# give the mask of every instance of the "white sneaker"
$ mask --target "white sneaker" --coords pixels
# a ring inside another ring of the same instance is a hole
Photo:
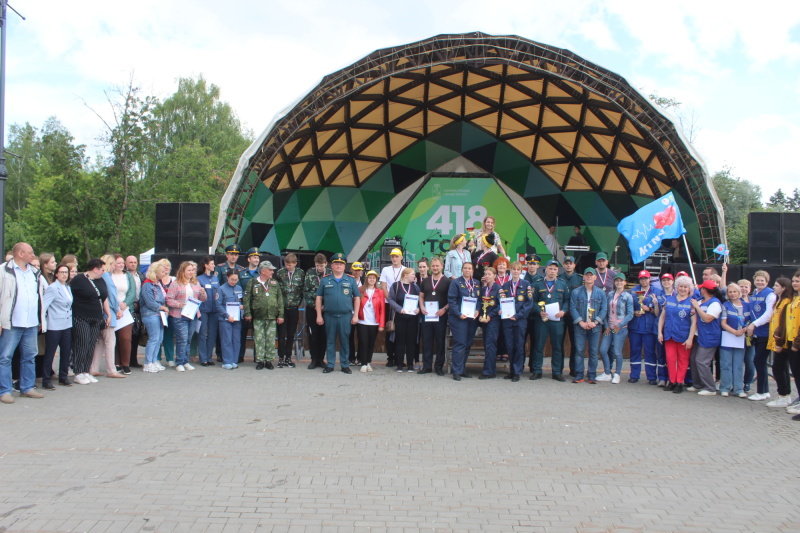
[[[360,371],[362,373],[367,373],[368,371],[368,367],[366,365],[362,365]]]
[[[167,365],[170,367],[174,367],[176,366],[174,361],[168,361]]]
[[[741,392],[736,395],[740,398],[747,398],[747,394],[745,392]]]
[[[372,369],[371,364],[368,363],[366,366],[368,370],[366,371],[371,372],[373,371],[373,367]]]
[[[720,382],[717,381],[715,384],[716,390],[719,391],[720,389]]]
[[[601,382],[611,381],[612,379],[612,375],[604,372],[600,374],[596,377],[596,381]]]
[[[703,389],[704,390],[700,390],[697,394],[701,396],[716,396],[716,391],[710,391]]]
[[[799,405],[800,405],[800,396],[794,400],[794,402],[793,400],[789,407],[793,407]]]
[[[756,393],[748,397],[749,400],[756,401],[761,401],[766,400],[768,396],[765,394]]]
[[[793,415],[800,414],[800,404],[797,405],[791,406],[790,406],[786,408],[787,413]]]
[[[88,379],[90,383],[97,383],[98,381],[95,377],[88,373],[85,373],[84,376]]]
[[[79,374],[74,377],[74,382],[77,383],[81,385],[87,385],[91,383],[87,378],[85,374]]]
[[[657,386],[662,387],[666,385],[666,384],[665,380],[659,380],[657,384]]]
[[[615,375],[614,373],[611,383],[614,384],[619,384],[620,382],[620,374],[616,373]]]
[[[164,366],[159,363],[153,363],[157,371],[162,371],[166,369]]]
[[[775,400],[771,401],[766,404],[767,407],[788,407],[791,403],[791,399],[789,395],[784,396],[779,396],[779,398]]]
[[[699,389],[692,386],[689,387],[685,389],[688,392],[697,392],[703,389]]]
[[[183,365],[178,365],[174,368],[176,368],[176,371],[181,372],[185,372],[185,369]]]
[[[182,366],[184,366],[185,370],[193,370],[196,368],[189,363],[186,363]]]
[[[725,391],[727,392],[722,392],[719,394],[723,397],[727,397],[729,396],[729,392]]]

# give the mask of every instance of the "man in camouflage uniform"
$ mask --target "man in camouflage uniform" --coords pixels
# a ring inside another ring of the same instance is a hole
[[[327,266],[327,259],[323,254],[319,253],[314,257],[315,267],[310,268],[306,273],[305,278],[304,296],[306,311],[306,322],[308,329],[309,348],[310,352],[311,362],[308,368],[312,370],[318,368],[325,366],[324,362],[327,340],[324,326],[318,325],[316,321],[317,317],[315,308],[316,294],[322,277],[329,275],[333,272]]]
[[[279,357],[278,368],[287,367],[292,368],[296,366],[291,358],[299,317],[299,309],[303,307],[304,300],[303,298],[305,274],[301,269],[296,268],[298,261],[295,254],[289,252],[284,259],[284,268],[279,269],[275,275],[280,285],[284,303],[284,323],[278,326],[278,353]]]
[[[275,268],[270,261],[262,261],[258,267],[259,275],[249,281],[243,297],[244,313],[245,321],[252,322],[254,333],[254,349],[257,370],[274,368],[272,362],[277,354],[276,340],[277,336],[276,324],[283,324],[284,308],[282,293],[278,282],[272,278]]]

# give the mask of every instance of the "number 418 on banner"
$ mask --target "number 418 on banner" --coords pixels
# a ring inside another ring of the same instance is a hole
[[[466,227],[473,228],[482,224],[487,214],[487,209],[479,205],[469,207],[467,211],[468,218],[465,221],[465,206],[459,205],[442,205],[435,211],[426,223],[426,229],[440,231],[442,235],[453,235],[465,232]],[[455,218],[455,229],[453,223],[451,223],[451,211]]]

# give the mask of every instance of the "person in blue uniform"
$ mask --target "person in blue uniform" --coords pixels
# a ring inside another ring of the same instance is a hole
[[[704,396],[716,396],[715,380],[711,370],[711,365],[715,353],[720,346],[721,334],[721,323],[720,318],[723,312],[722,297],[716,284],[709,280],[704,282],[698,286],[702,300],[691,299],[691,302],[697,317],[697,340],[692,347],[690,354],[690,366],[692,374],[692,387],[688,388],[689,392],[697,392]]]
[[[563,272],[558,276],[567,284],[567,289],[570,295],[574,289],[583,286],[582,275],[576,272],[576,259],[572,256],[566,256],[562,264],[563,268]],[[575,354],[575,342],[574,333],[575,327],[571,320],[566,320],[564,325],[565,333],[562,337],[562,354],[564,351],[564,346],[567,335],[570,340],[569,373],[571,377],[575,376],[574,368]]]
[[[541,379],[542,375],[544,348],[549,336],[551,347],[551,356],[552,378],[558,381],[563,381],[563,360],[562,343],[564,332],[564,317],[568,316],[570,305],[570,295],[566,283],[558,278],[559,264],[557,260],[550,260],[547,264],[545,271],[545,277],[537,280],[532,284],[532,314],[535,324],[535,333],[536,343],[533,360],[531,380]],[[559,320],[545,320],[544,306],[557,302],[559,310],[554,316]]]
[[[205,256],[202,261],[202,267],[205,272],[197,277],[199,283],[205,290],[207,298],[200,306],[200,328],[198,336],[198,353],[200,361],[200,365],[206,367],[215,365],[211,355],[217,342],[219,321],[218,292],[220,285],[215,269],[215,264],[213,256]]]
[[[221,286],[227,283],[228,278],[227,275],[228,271],[233,270],[239,275],[246,269],[242,266],[237,264],[238,259],[241,253],[240,245],[236,244],[232,244],[225,248],[226,262],[216,266],[215,271],[217,275],[219,284]]]
[[[260,250],[256,247],[252,247],[246,251],[247,257],[248,267],[239,272],[239,284],[244,294],[248,283],[259,275],[258,268],[260,261]],[[248,333],[252,329],[252,325],[245,322],[241,325],[240,340],[240,347],[238,363],[243,362],[246,348],[246,344]],[[255,350],[254,352],[254,360],[255,358]]]
[[[330,373],[334,370],[336,358],[336,340],[339,339],[341,371],[346,374],[352,373],[349,367],[349,335],[351,327],[359,321],[355,310],[359,309],[360,301],[360,293],[353,277],[345,274],[346,259],[342,252],[332,255],[331,262],[332,275],[323,277],[317,290],[315,306],[317,317],[316,323],[325,327],[327,342],[327,365],[323,372]]]
[[[524,370],[525,362],[525,351],[524,346],[527,327],[527,319],[532,310],[533,295],[530,283],[522,279],[523,265],[519,262],[514,262],[510,268],[512,278],[503,285],[503,295],[514,299],[515,309],[515,316],[501,320],[510,361],[510,373],[503,379],[509,379],[513,382],[518,382]]]
[[[538,272],[541,261],[540,255],[532,254],[527,255],[525,264],[526,272],[523,279],[528,282],[531,286],[537,281],[544,278]],[[536,342],[536,333],[535,310],[528,315],[527,322],[526,338],[530,338],[528,361],[528,365],[531,372],[535,373],[533,369],[534,365],[534,357]]]
[[[480,293],[479,308],[481,310],[478,324],[482,329],[485,354],[483,370],[479,379],[492,379],[496,377],[497,344],[500,325],[499,313],[500,309],[500,298],[502,294],[502,287],[496,283],[496,270],[492,267],[485,267]],[[483,306],[484,302],[487,306],[484,312]]]
[[[584,379],[584,351],[588,345],[589,357],[588,378],[590,382],[596,382],[596,371],[598,360],[600,338],[607,314],[607,297],[603,290],[595,286],[596,271],[590,267],[585,269],[583,276],[584,286],[574,290],[571,295],[570,310],[575,327],[576,347],[576,358],[574,383],[582,383]]]
[[[241,328],[243,313],[242,299],[243,295],[243,290],[239,284],[239,271],[232,269],[226,273],[226,283],[219,286],[219,305],[220,313],[218,313],[220,341],[222,349],[222,368],[228,370],[238,368],[238,357],[241,338]],[[238,306],[238,313],[232,308]]]
[[[468,378],[472,377],[466,371],[465,366],[468,352],[473,342],[477,326],[477,320],[480,310],[480,284],[472,278],[473,268],[472,263],[463,263],[462,268],[462,276],[452,281],[448,290],[448,319],[453,338],[452,359],[453,380],[459,381],[464,377]],[[470,316],[462,314],[462,305],[464,298],[475,298],[475,312]]]
[[[769,372],[767,363],[769,355],[767,348],[767,343],[769,339],[769,325],[776,299],[774,292],[768,285],[770,277],[767,271],[759,270],[753,275],[754,291],[750,297],[752,307],[750,324],[747,333],[751,336],[755,349],[754,363],[756,370],[756,393],[747,398],[754,401],[760,401],[769,398]]]
[[[633,317],[628,326],[628,330],[630,349],[630,372],[629,383],[636,383],[640,379],[641,371],[642,353],[644,354],[645,372],[649,384],[654,385],[658,384],[656,352],[657,348],[657,324],[659,309],[658,299],[662,291],[651,286],[651,274],[646,270],[641,270],[638,276],[639,284],[633,287],[630,292],[633,299],[634,312]]]

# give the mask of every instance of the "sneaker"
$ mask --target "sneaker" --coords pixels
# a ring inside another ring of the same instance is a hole
[[[697,392],[703,389],[698,389],[692,386],[689,387],[685,389],[685,390],[689,392]]]
[[[723,397],[727,397],[729,396],[729,392],[725,391],[723,392],[722,392],[719,394]]]
[[[98,381],[95,377],[88,373],[84,374],[84,376],[92,383],[97,383]]]
[[[657,386],[662,387],[664,387],[666,385],[666,381],[664,380],[660,380],[657,382]]]
[[[718,392],[720,389],[720,383],[718,380],[715,384],[715,387]]]
[[[0,396],[0,403],[8,404],[12,404],[15,403],[15,399],[13,397],[10,393],[5,393],[1,395]]]
[[[762,401],[768,398],[765,394],[764,394],[756,393],[748,397],[749,400],[756,401]]]
[[[716,391],[700,390],[697,394],[701,396],[716,396]]]
[[[791,403],[791,399],[789,395],[784,396],[779,396],[779,398],[775,400],[771,401],[766,404],[767,407],[784,407],[782,408],[788,407]]]
[[[224,364],[223,363],[222,368],[227,370],[231,370],[235,367],[231,364]]]
[[[620,382],[620,374],[617,373],[616,375],[615,373],[611,381],[613,385],[614,384],[619,384]]]
[[[32,388],[26,392],[20,393],[20,397],[25,397],[29,398],[40,399],[45,398],[43,397],[45,396],[34,389]]]
[[[153,363],[153,364],[158,371],[162,371],[167,369],[162,365],[159,363]]]
[[[607,373],[601,373],[596,377],[596,381],[600,382],[604,382],[611,381],[612,379],[612,375]]]
[[[183,365],[185,370],[193,370],[196,368],[189,363],[186,363]]]
[[[787,413],[790,414],[795,415],[800,414],[800,404],[796,405],[790,405],[790,406],[786,408]]]
[[[367,373],[368,371],[368,366],[364,365],[365,366],[361,366],[360,372],[363,373]]]
[[[284,359],[282,358],[280,358],[277,363],[276,367],[279,369],[284,367]]]
[[[285,362],[285,366],[289,368],[295,368],[296,366],[296,365],[292,360],[291,358],[287,358],[287,359]]]
[[[372,369],[371,364],[368,363],[366,366],[368,372],[373,372],[373,367]]]
[[[403,372],[403,368],[402,367],[398,367],[396,371],[396,372],[401,373]]]
[[[747,393],[743,391],[739,393],[736,396],[740,398],[747,398]]]
[[[175,367],[176,365],[174,361],[168,361],[167,364],[170,367]]]
[[[132,373],[130,367],[126,366],[123,366],[122,369],[122,373],[126,375],[130,375]]]
[[[86,374],[79,374],[74,377],[74,382],[77,383],[81,385],[87,385],[91,383],[87,377]]]
[[[800,405],[800,396],[797,397],[789,406],[789,407],[793,407],[799,405]]]
[[[184,365],[178,365],[175,367],[176,371],[181,372],[185,372],[185,368]]]
[[[414,368],[410,367],[407,368],[407,372],[412,373],[415,371],[416,366],[416,364]]]

